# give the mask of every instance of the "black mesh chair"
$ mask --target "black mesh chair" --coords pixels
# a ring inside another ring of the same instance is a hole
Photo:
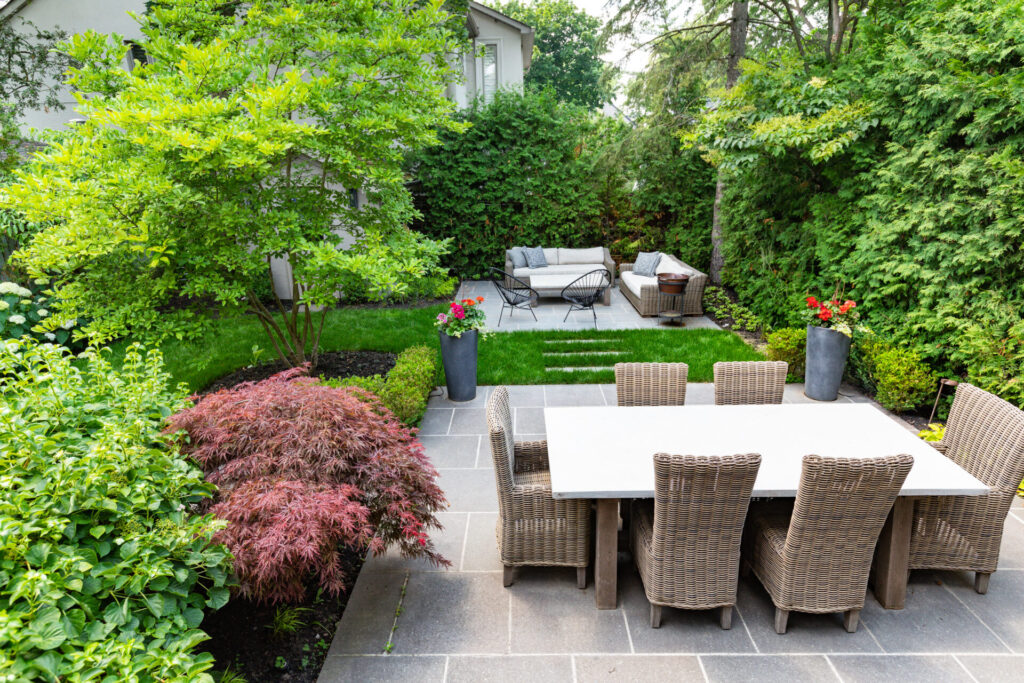
[[[500,326],[503,314],[506,308],[510,309],[510,320],[515,309],[529,310],[535,321],[537,320],[533,307],[539,298],[538,293],[524,282],[498,268],[491,268],[490,272],[494,278],[493,282],[502,299],[502,307],[497,325]]]
[[[576,279],[562,290],[561,295],[563,299],[570,303],[570,308],[562,322],[565,322],[573,311],[590,309],[593,315],[596,328],[597,323],[596,314],[594,304],[603,298],[604,292],[611,284],[611,276],[607,269],[601,268],[589,272]]]

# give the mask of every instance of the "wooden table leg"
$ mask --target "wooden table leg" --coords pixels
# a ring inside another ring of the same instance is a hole
[[[597,609],[615,609],[617,605],[617,567],[619,499],[597,499],[595,578],[595,596]]]
[[[888,609],[903,609],[905,605],[909,568],[910,539],[912,530],[914,499],[909,497],[898,497],[879,537],[876,551],[874,569],[874,588],[875,594],[881,605]]]

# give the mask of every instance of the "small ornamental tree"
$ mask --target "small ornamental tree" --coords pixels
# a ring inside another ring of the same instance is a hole
[[[334,305],[338,292],[351,287],[378,299],[399,296],[424,278],[436,280],[445,244],[411,236],[405,226],[415,215],[402,171],[404,152],[436,142],[438,130],[458,129],[443,91],[455,74],[446,56],[462,48],[441,0],[346,0],[335,2],[280,0],[228,3],[218,0],[165,0],[139,18],[147,62],[122,69],[127,48],[120,36],[85,32],[63,46],[79,64],[68,77],[85,121],[41,152],[9,188],[0,189],[0,206],[20,209],[33,222],[53,221],[20,255],[33,276],[50,276],[59,306],[53,325],[70,318],[89,319],[84,331],[98,342],[128,334],[140,338],[195,337],[201,333],[211,305],[245,306],[263,325],[282,361],[294,366],[315,359],[325,306]],[[271,262],[280,257],[290,261],[292,277],[288,294],[265,304],[254,283],[269,278]],[[370,200],[364,209],[350,205],[350,191],[362,190]]]
[[[185,430],[189,438],[183,449],[207,472],[207,480],[219,486],[219,495],[210,512],[231,523],[215,537],[233,551],[242,594],[262,602],[301,601],[310,580],[334,595],[343,589],[345,579],[342,546],[379,553],[395,545],[404,556],[422,556],[442,566],[449,563],[436,552],[426,532],[440,526],[435,513],[446,504],[434,471],[415,435],[370,393],[354,387],[333,388],[305,376],[305,370],[297,367],[257,383],[247,383],[206,396],[170,419],[170,430]]]

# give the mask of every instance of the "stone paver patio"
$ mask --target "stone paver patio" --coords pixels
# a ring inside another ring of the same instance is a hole
[[[481,387],[475,400],[461,405],[432,397],[420,434],[451,505],[440,517],[446,528],[434,536],[439,549],[453,564],[447,570],[393,556],[369,559],[361,572],[321,673],[319,681],[600,681],[605,680],[786,681],[1007,681],[1024,679],[1024,510],[1017,499],[1006,523],[1000,564],[986,596],[974,594],[972,575],[955,572],[913,572],[905,610],[884,611],[869,592],[857,634],[844,632],[841,615],[791,614],[788,634],[774,633],[772,603],[756,579],[741,579],[733,629],[720,630],[716,611],[694,612],[665,609],[662,628],[653,631],[648,624],[648,604],[629,555],[620,554],[619,606],[603,612],[595,609],[592,576],[587,590],[576,589],[573,568],[522,568],[509,589],[503,587],[495,540],[497,505],[490,452],[485,433],[484,403],[491,387]],[[514,386],[510,388],[517,440],[544,438],[544,406],[615,404],[613,385]],[[712,403],[711,384],[690,384],[687,403]],[[785,402],[807,402],[800,385],[788,385]],[[844,387],[842,401],[868,401],[854,390]]]
[[[489,329],[504,331],[537,330],[595,330],[594,319],[590,311],[575,311],[563,322],[570,305],[558,298],[542,297],[534,310],[537,317],[536,322],[527,310],[516,310],[510,320],[508,308],[506,309],[499,328],[498,324],[501,308],[501,299],[493,284],[488,281],[462,281],[456,300],[484,296],[483,308],[486,312]],[[656,317],[642,317],[616,286],[611,289],[611,301],[609,306],[596,305],[597,329],[605,330],[620,329],[651,329],[655,328],[678,329],[678,325],[662,322]],[[684,319],[687,329],[720,328],[706,316],[688,316]]]

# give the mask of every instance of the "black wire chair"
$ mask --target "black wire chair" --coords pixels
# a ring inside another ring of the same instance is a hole
[[[528,310],[537,322],[533,307],[539,299],[539,294],[524,282],[498,268],[491,268],[490,272],[495,278],[493,282],[502,299],[502,306],[497,326],[500,326],[503,314],[506,308],[510,309],[510,320],[515,309]]]
[[[589,272],[576,279],[562,290],[561,295],[563,299],[570,303],[570,308],[562,322],[565,322],[573,311],[590,309],[594,318],[595,328],[597,324],[596,312],[593,305],[603,297],[604,293],[611,284],[611,276],[607,269],[601,268]]]

